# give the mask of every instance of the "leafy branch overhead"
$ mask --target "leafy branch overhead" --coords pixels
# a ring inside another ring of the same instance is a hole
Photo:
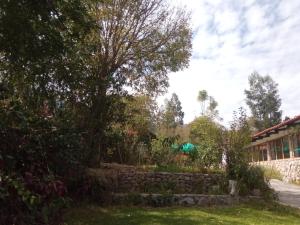
[[[87,42],[91,47],[88,53],[91,57],[91,75],[98,79],[98,82],[107,82],[107,88],[113,88],[112,91],[120,90],[124,85],[132,87],[139,91],[146,91],[153,94],[157,91],[163,91],[168,84],[167,74],[182,69],[188,65],[190,54],[191,56],[191,30],[189,26],[189,15],[181,9],[170,8],[165,0],[139,0],[135,1],[119,0],[114,0],[103,3],[95,4],[91,11],[92,16],[97,22],[98,28],[93,31],[88,37]]]

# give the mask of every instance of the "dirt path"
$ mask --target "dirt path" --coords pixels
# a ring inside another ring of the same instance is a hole
[[[270,182],[272,188],[278,193],[279,201],[280,202],[287,205],[294,207],[300,208],[300,186],[291,184],[285,183],[279,180],[272,179]]]

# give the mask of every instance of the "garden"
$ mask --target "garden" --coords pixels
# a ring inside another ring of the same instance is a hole
[[[270,221],[274,224],[295,224],[299,219],[299,211],[273,203],[276,196],[268,184],[267,176],[261,168],[249,165],[244,148],[250,143],[252,128],[250,119],[242,108],[233,114],[232,121],[228,127],[222,125],[222,119],[219,114],[217,101],[204,90],[200,90],[197,99],[201,113],[193,120],[185,125],[182,105],[177,94],[173,93],[162,105],[158,106],[158,97],[167,92],[169,74],[180,71],[188,67],[192,52],[193,31],[190,25],[190,15],[184,8],[174,7],[165,0],[115,0],[111,1],[69,0],[38,1],[28,0],[18,1],[2,0],[0,7],[0,225],[21,225],[166,224],[266,224]],[[260,200],[252,202],[253,197]]]

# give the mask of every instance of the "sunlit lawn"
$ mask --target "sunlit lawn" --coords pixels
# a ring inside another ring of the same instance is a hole
[[[196,208],[181,207],[179,208],[154,208],[122,207],[111,207],[105,208],[97,206],[83,206],[70,209],[65,215],[65,225],[138,225],[142,224],[149,225],[188,225],[205,224],[209,225],[213,224],[234,225],[240,224],[251,225],[279,225],[300,224],[300,210],[295,209],[274,204],[256,203],[243,204],[238,206],[224,207]]]

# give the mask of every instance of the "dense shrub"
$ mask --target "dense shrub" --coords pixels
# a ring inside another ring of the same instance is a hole
[[[79,163],[83,157],[79,147],[81,134],[68,126],[67,120],[64,126],[56,121],[50,116],[31,112],[21,107],[20,101],[15,101],[11,99],[0,102],[0,165],[1,169],[0,178],[0,221],[7,225],[14,224],[58,224],[55,222],[59,217],[61,208],[67,203],[66,195],[68,178],[74,174],[75,168],[78,174]]]
[[[226,171],[228,179],[234,180],[238,181],[238,187],[240,195],[251,195],[255,189],[258,189],[264,197],[272,197],[272,190],[269,188],[268,183],[265,179],[264,172],[260,167],[250,166],[248,162],[246,153],[245,148],[251,141],[250,130],[247,122],[247,118],[245,113],[242,107],[239,112],[234,114],[234,120],[231,125],[231,129],[227,133],[227,138],[226,161]]]
[[[166,165],[170,164],[173,160],[175,156],[175,152],[172,150],[171,145],[174,143],[169,143],[167,139],[168,138],[166,138],[161,137],[157,139],[153,139],[151,143],[151,163],[159,165]]]
[[[8,224],[6,225],[14,224],[19,225],[36,224],[55,224],[59,218],[61,209],[66,206],[67,198],[65,198],[66,188],[63,182],[51,176],[36,177],[29,173],[25,173],[25,177],[21,177],[16,175],[6,175],[2,173],[1,174],[0,204],[1,208],[0,217],[1,224]]]
[[[218,167],[221,162],[224,142],[223,138],[224,134],[224,129],[221,125],[216,122],[211,118],[206,116],[202,116],[197,118],[191,123],[190,128],[191,126],[190,137],[192,142],[197,145],[197,150],[192,156],[193,161],[197,161],[197,163],[202,165],[205,167]]]
[[[240,195],[252,195],[254,191],[255,190],[259,190],[261,195],[264,197],[268,198],[272,195],[272,191],[269,186],[267,180],[265,179],[264,172],[261,167],[244,165],[242,168],[241,166],[239,171],[238,172],[238,186]]]

